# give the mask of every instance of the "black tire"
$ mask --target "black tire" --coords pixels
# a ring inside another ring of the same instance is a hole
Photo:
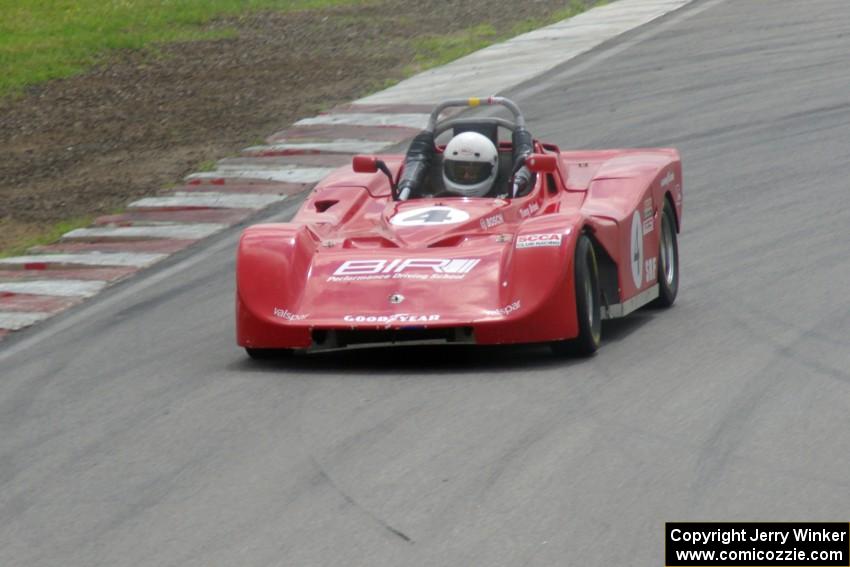
[[[587,236],[581,235],[578,240],[574,256],[574,272],[576,311],[579,327],[579,335],[574,339],[554,342],[551,346],[555,354],[564,354],[584,356],[589,356],[597,351],[601,342],[601,297],[597,262],[591,241]]]
[[[679,261],[675,214],[669,201],[665,199],[665,204],[661,218],[660,237],[658,259],[658,270],[657,279],[659,286],[659,295],[652,305],[656,307],[667,308],[673,305],[677,296],[679,284]]]
[[[274,349],[252,348],[246,347],[245,350],[247,354],[251,359],[258,360],[272,360],[286,357],[292,354],[291,349]]]

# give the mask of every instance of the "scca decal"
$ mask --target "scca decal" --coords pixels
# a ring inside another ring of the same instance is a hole
[[[517,238],[516,245],[516,249],[540,247],[560,247],[562,240],[562,235],[553,233],[551,234],[532,234],[522,235]]]

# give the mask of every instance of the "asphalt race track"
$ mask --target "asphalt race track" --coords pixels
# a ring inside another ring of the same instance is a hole
[[[681,238],[682,282],[678,303],[669,311],[644,310],[604,329],[604,348],[591,360],[558,360],[541,348],[374,350],[265,364],[251,362],[232,339],[234,230],[213,240],[193,255],[183,255],[0,347],[0,566],[446,566],[663,565],[663,522],[691,520],[850,521],[850,169],[850,7],[845,0],[708,0],[694,4],[604,46],[514,93],[536,136],[573,148],[673,145],[682,151],[685,170],[685,219]],[[283,220],[294,211],[292,202],[275,213]]]

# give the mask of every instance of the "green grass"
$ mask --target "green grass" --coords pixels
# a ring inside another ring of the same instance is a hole
[[[216,170],[217,160],[204,160],[197,165],[194,169],[194,171],[199,172],[210,172]]]
[[[537,18],[525,20],[514,25],[506,32],[499,32],[492,25],[484,24],[476,26],[454,33],[442,35],[432,35],[414,40],[413,45],[416,55],[413,64],[406,69],[406,75],[412,75],[429,68],[440,66],[493,44],[576,15],[588,9],[580,0],[570,0],[568,5],[544,18]],[[606,1],[595,2],[597,6],[606,3]]]
[[[414,40],[414,49],[416,53],[414,67],[408,70],[414,72],[419,70],[442,65],[494,43],[500,38],[496,29],[491,24],[482,24],[457,32],[444,35],[434,35]]]
[[[96,63],[109,50],[125,48],[141,48],[157,42],[219,37],[232,33],[228,30],[204,31],[203,25],[216,17],[242,14],[258,10],[291,11],[357,3],[358,0],[0,0],[0,97],[30,85],[75,74]]]
[[[63,234],[75,229],[89,226],[93,219],[91,216],[71,219],[62,221],[47,227],[37,235],[22,240],[18,242],[13,246],[0,251],[0,258],[16,256],[25,254],[29,248],[36,246],[50,244],[59,240]]]
[[[567,6],[554,12],[546,18],[532,19],[526,20],[515,25],[511,31],[511,36],[522,34],[559,21],[570,18],[588,9],[581,0],[570,0]],[[608,0],[598,0],[592,7],[600,6],[606,4]]]

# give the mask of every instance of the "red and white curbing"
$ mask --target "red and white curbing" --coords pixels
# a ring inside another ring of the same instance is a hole
[[[104,281],[49,279],[45,280],[38,280],[10,282],[0,282],[0,294],[9,294],[13,297],[18,294],[64,297],[90,297],[101,291],[108,283]]]
[[[16,331],[34,324],[50,317],[55,313],[45,312],[26,312],[22,313],[14,312],[0,312],[0,340],[6,336],[12,331]]]
[[[105,241],[126,240],[131,241],[143,239],[168,239],[199,240],[227,228],[228,224],[206,223],[198,223],[196,224],[150,225],[134,226],[100,227],[75,229],[63,236],[63,240],[82,240],[86,241],[99,240]]]
[[[151,196],[129,203],[128,212],[100,217],[89,227],[70,231],[56,244],[34,247],[24,256],[0,259],[0,341],[9,334],[39,322],[102,291],[106,287],[242,220],[262,209],[308,189],[355,153],[375,153],[413,137],[426,124],[432,104],[443,98],[497,94],[530,79],[614,37],[686,5],[694,0],[619,0],[576,17],[487,48],[442,67],[427,71],[381,92],[314,117],[305,118],[268,138],[267,145],[246,148],[240,157],[221,160],[214,171],[189,174],[185,185],[171,194]]]
[[[241,179],[288,183],[308,183],[313,184],[319,181],[334,169],[332,168],[324,168],[289,166],[266,167],[260,162],[251,167],[240,168],[223,166],[214,171],[196,173],[188,176],[187,180],[215,180],[224,179],[237,180]]]
[[[108,266],[142,268],[150,265],[164,258],[167,254],[120,252],[86,252],[78,254],[47,254],[23,256],[0,259],[0,267],[19,267],[23,269],[36,270],[36,269],[45,270],[48,266],[61,267],[75,266],[80,267],[96,266],[101,267]]]
[[[255,146],[247,148],[242,152],[246,155],[263,156],[275,156],[317,154],[343,154],[366,153],[375,153],[388,145],[387,141],[373,141],[358,139],[340,139],[327,142],[298,142],[280,143],[262,146]]]
[[[393,113],[347,112],[322,114],[317,116],[296,121],[295,126],[334,125],[385,127],[400,127],[421,130],[428,124],[429,113]]]
[[[219,192],[184,192],[180,191],[170,196],[144,198],[130,203],[129,208],[162,209],[210,208],[260,209],[285,199],[286,195],[250,194],[231,194]]]

